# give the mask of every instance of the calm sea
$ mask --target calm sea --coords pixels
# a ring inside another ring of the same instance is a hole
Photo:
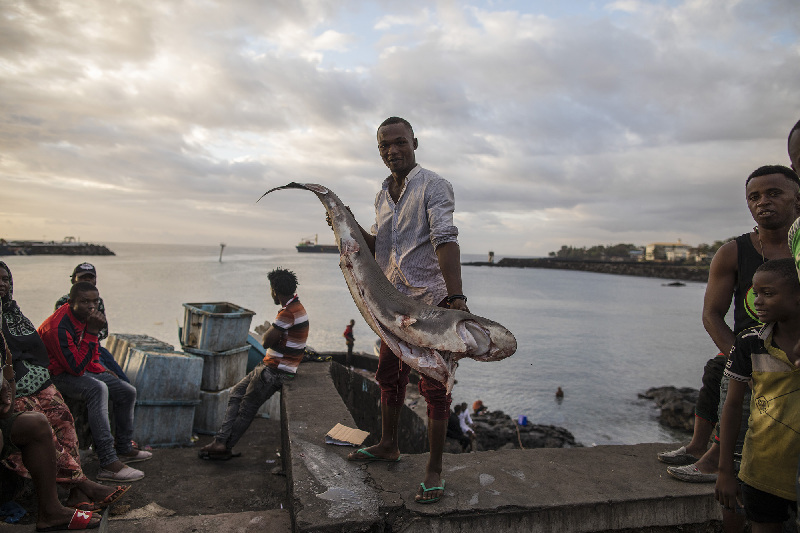
[[[471,311],[501,323],[515,334],[519,347],[515,356],[499,362],[483,363],[462,359],[453,393],[454,401],[471,403],[479,397],[491,409],[500,409],[513,416],[527,415],[529,422],[564,426],[583,444],[625,444],[680,440],[686,437],[659,426],[652,402],[638,399],[636,394],[651,387],[666,385],[699,387],[704,362],[717,351],[700,323],[704,284],[690,283],[683,287],[664,287],[667,280],[554,270],[475,267],[464,266],[462,272]],[[342,332],[349,319],[355,318],[356,350],[371,352],[376,336],[369,330],[352,301],[338,266],[338,254],[299,254],[292,250],[227,247],[219,263],[219,246],[179,246],[124,243],[108,245],[117,256],[88,258],[56,256],[2,257],[13,271],[16,299],[27,316],[37,325],[52,312],[55,301],[69,290],[69,277],[74,266],[86,258],[98,267],[98,285],[105,302],[111,332],[146,334],[179,346],[178,326],[183,320],[185,303],[228,301],[256,312],[252,325],[272,320],[277,310],[269,295],[266,273],[278,265],[295,271],[300,281],[298,292],[312,320],[309,345],[320,351],[345,349]],[[564,401],[558,404],[553,396],[559,385],[565,391]],[[486,260],[484,256],[463,256],[464,261]]]

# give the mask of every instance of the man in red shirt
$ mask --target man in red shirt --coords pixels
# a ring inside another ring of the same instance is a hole
[[[148,460],[153,456],[150,452],[134,449],[131,441],[133,430],[136,389],[99,364],[98,333],[106,324],[106,319],[98,309],[99,293],[95,286],[87,282],[77,282],[71,288],[68,302],[60,307],[38,327],[38,332],[45,344],[50,361],[49,368],[54,383],[63,396],[82,399],[86,404],[90,429],[101,467],[97,476],[98,480],[131,482],[145,477],[142,471],[129,467],[126,463]],[[114,404],[115,432],[112,436],[108,413],[109,397]]]

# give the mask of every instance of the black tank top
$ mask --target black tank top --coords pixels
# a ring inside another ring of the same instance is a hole
[[[762,256],[755,248],[748,233],[736,238],[737,248],[737,280],[734,295],[734,333],[738,334],[746,328],[761,325],[753,307],[753,301],[752,278],[757,268],[765,262]]]

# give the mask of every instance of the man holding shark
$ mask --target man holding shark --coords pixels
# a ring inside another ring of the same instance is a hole
[[[360,226],[361,232],[383,273],[399,292],[426,304],[468,311],[462,288],[459,245],[457,240],[458,230],[453,224],[454,196],[451,184],[435,173],[419,166],[414,158],[418,142],[408,121],[398,117],[390,117],[381,124],[377,132],[379,154],[391,173],[384,181],[375,201],[376,220],[369,233]],[[353,461],[399,461],[398,428],[400,412],[403,406],[410,368],[382,340],[376,377],[381,389],[382,433],[380,443],[354,452],[347,457]],[[419,503],[434,503],[443,496],[445,482],[441,478],[443,451],[451,400],[445,384],[421,374],[419,388],[427,403],[430,454],[424,478],[415,499]]]

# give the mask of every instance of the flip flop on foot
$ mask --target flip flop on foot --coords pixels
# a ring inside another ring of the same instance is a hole
[[[426,488],[424,482],[420,483],[421,491],[419,491],[415,497],[416,503],[423,504],[430,504],[438,502],[444,494],[445,482],[443,478],[441,481],[441,486]],[[431,498],[424,498],[425,494],[434,491],[441,491],[441,495]]]
[[[226,461],[232,458],[239,457],[242,455],[241,452],[235,452],[235,453],[230,450],[226,450],[218,452],[214,451],[206,450],[201,450],[198,452],[198,456],[200,459],[207,460]]]
[[[36,527],[36,532],[43,532],[62,531],[82,529],[94,529],[98,528],[100,524],[99,520],[92,521],[93,512],[76,509],[68,524],[63,524],[54,526],[42,527]]]
[[[399,462],[402,456],[399,456],[395,459],[384,458],[376,456],[368,451],[364,448],[355,451],[349,454],[347,459],[350,461],[360,462],[364,462],[366,463],[379,461],[384,462]]]

